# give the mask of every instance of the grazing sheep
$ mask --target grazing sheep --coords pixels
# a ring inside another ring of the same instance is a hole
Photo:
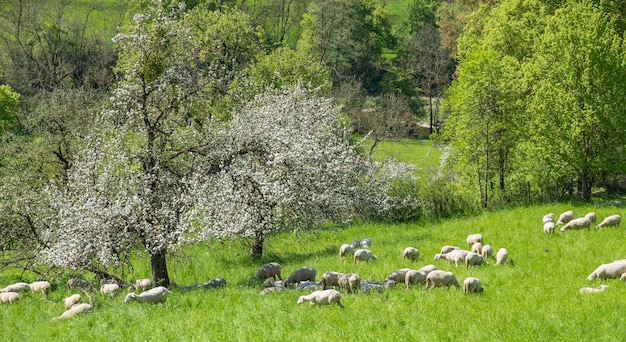
[[[471,249],[470,251],[474,253],[481,254],[482,254],[482,252],[483,244],[481,242],[477,242],[473,244],[472,243]]]
[[[47,281],[36,281],[38,282],[34,282],[29,285],[31,292],[36,293],[36,292],[40,292],[44,294],[47,298],[51,289],[51,284]]]
[[[461,287],[458,281],[453,273],[445,271],[439,270],[434,270],[427,275],[425,289],[433,289],[437,287],[445,287],[454,286],[458,288]]]
[[[5,292],[15,292],[19,293],[24,292],[29,292],[31,289],[29,283],[19,282],[14,284],[13,284],[1,289],[0,288],[0,293]]]
[[[464,292],[465,294],[476,293],[480,293],[484,291],[479,279],[474,277],[468,277],[464,280],[463,289],[464,287]]]
[[[542,221],[544,224],[549,222],[553,222],[555,217],[554,213],[549,213],[545,215],[544,214]]]
[[[328,305],[337,304],[340,308],[344,308],[340,301],[341,295],[337,290],[331,289],[326,290],[315,291],[308,295],[300,296],[296,304],[301,304],[307,301],[309,302],[311,306],[316,305],[320,306],[323,305]]]
[[[614,226],[619,227],[619,226],[621,222],[621,216],[619,215],[613,215],[606,217],[601,223],[597,225],[597,229],[600,229],[604,227],[610,227]]]
[[[67,310],[73,308],[71,307],[82,302],[82,297],[79,295],[81,294],[74,294],[64,299],[64,303],[66,311]]]
[[[19,300],[21,298],[20,297],[19,293],[15,292],[4,292],[0,293],[0,302],[6,304],[11,304]]]
[[[70,278],[67,282],[66,286],[69,291],[71,291],[77,289],[90,290],[92,287],[91,283],[82,279],[78,278]]]
[[[127,294],[124,300],[124,303],[127,303],[131,301],[136,301],[140,303],[153,303],[151,304],[160,303],[165,303],[167,296],[172,292],[163,286],[159,286],[143,292],[138,295],[133,292]]]
[[[626,271],[626,262],[620,261],[616,261],[618,262],[614,262],[606,264],[602,264],[595,269],[587,278],[588,282],[596,278],[600,278],[601,280],[610,279],[616,279],[621,277]]]
[[[584,217],[588,219],[589,219],[590,222],[595,223],[597,218],[595,212],[588,212]]]
[[[543,227],[544,234],[545,233],[551,235],[553,234],[555,227],[555,223],[553,222],[546,222]]]
[[[322,284],[324,290],[325,290],[333,286],[339,286],[338,280],[341,275],[343,275],[343,273],[328,271],[330,272],[325,272],[322,276],[321,284]]]
[[[459,249],[446,254],[436,254],[434,258],[434,260],[438,260],[443,259],[447,260],[449,262],[454,262],[456,267],[458,267],[458,263],[459,261],[464,262],[467,254],[471,252],[468,251]]]
[[[409,270],[406,274],[404,284],[405,282],[405,288],[408,289],[413,285],[420,283],[420,284],[424,284],[426,280],[426,278],[429,272],[422,271],[418,270]]]
[[[355,273],[352,273],[348,274],[342,274],[338,279],[339,288],[342,289],[346,289],[351,293],[355,293],[360,286],[361,281],[359,275]]]
[[[450,246],[446,245],[441,248],[440,254],[446,254],[451,252],[455,250],[459,250],[461,248],[454,246]]]
[[[353,255],[355,250],[350,244],[343,244],[340,248],[339,250],[339,254],[340,260],[344,261],[346,256],[349,255]]]
[[[369,263],[370,260],[377,260],[377,258],[371,251],[364,249],[359,249],[355,251],[354,256],[354,264],[356,265],[360,262],[365,261]]]
[[[308,267],[303,267],[292,272],[290,276],[285,280],[285,286],[287,287],[293,283],[297,283],[303,281],[315,281],[316,274],[316,270],[312,267],[306,266]]]
[[[255,279],[260,280],[260,279],[273,278],[275,281],[277,276],[281,281],[282,279],[281,273],[282,269],[281,265],[275,262],[271,262],[263,265],[260,267],[254,277]]]
[[[557,220],[556,225],[563,224],[565,224],[574,219],[574,215],[573,211],[569,210],[571,211],[566,211],[562,213],[559,217],[558,222]]]
[[[598,288],[584,287],[579,289],[579,293],[583,294],[592,293],[598,293],[603,292],[610,286],[602,284],[604,285],[600,285]]]
[[[116,293],[120,290],[120,286],[116,283],[112,283],[108,284],[103,284],[100,289],[100,293],[103,295],[110,295],[112,299],[113,298],[118,294]]]
[[[361,242],[361,247],[369,249],[371,247],[371,243],[372,243],[370,238],[364,238]]]
[[[466,255],[465,260],[466,268],[468,268],[471,266],[478,266],[482,265],[486,263],[485,260],[482,255],[475,253],[471,252]]]
[[[504,248],[500,248],[497,253],[496,256],[496,264],[504,264],[507,262],[508,258],[508,251]]]
[[[411,268],[404,268],[392,272],[386,277],[385,281],[391,280],[395,281],[397,283],[404,283],[405,281],[406,273],[411,270],[409,269]]]
[[[69,309],[64,312],[61,316],[52,318],[52,322],[60,319],[70,318],[78,314],[84,313],[92,309],[94,307],[90,304],[84,303],[80,304],[77,304],[73,306]]]
[[[485,260],[486,260],[491,257],[492,257],[493,253],[493,248],[489,245],[484,245],[482,249],[482,253],[481,254]]]
[[[560,231],[563,232],[570,229],[574,229],[578,230],[583,229],[590,229],[591,222],[588,218],[584,217],[580,218],[571,220],[562,227],[561,227]]]
[[[418,260],[420,256],[420,251],[413,247],[406,247],[403,252],[402,258],[404,259],[408,259],[414,261]]]
[[[469,234],[466,240],[467,244],[471,246],[472,245],[477,242],[483,242],[483,238],[482,234]]]
[[[140,292],[144,292],[154,287],[154,284],[152,280],[153,279],[147,278],[143,279],[137,279],[134,285],[135,291]]]

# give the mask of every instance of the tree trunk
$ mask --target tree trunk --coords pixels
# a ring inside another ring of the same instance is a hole
[[[251,250],[250,255],[250,259],[253,260],[257,260],[261,259],[263,251],[264,242],[265,236],[264,232],[256,232]]]
[[[155,282],[156,286],[163,286],[168,287],[170,283],[166,262],[166,251],[161,251],[151,254],[152,275]]]

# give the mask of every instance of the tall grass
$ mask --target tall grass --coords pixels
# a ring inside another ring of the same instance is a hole
[[[578,216],[594,210],[600,219],[610,214],[624,214],[622,209],[611,207],[596,208],[583,204],[553,204],[487,213],[474,217],[443,221],[435,224],[423,223],[390,225],[364,224],[309,233],[275,235],[269,238],[264,260],[255,263],[248,261],[246,245],[238,241],[194,245],[180,250],[168,260],[172,279],[181,285],[204,281],[221,275],[228,280],[227,288],[193,292],[174,291],[165,305],[122,304],[124,294],[114,299],[98,295],[93,312],[69,320],[53,322],[49,320],[63,312],[62,299],[71,293],[58,283],[48,300],[36,294],[25,294],[18,304],[0,306],[4,340],[134,340],[249,341],[274,339],[323,340],[471,340],[476,339],[516,341],[543,340],[575,341],[586,340],[625,340],[626,322],[623,318],[623,308],[626,304],[626,285],[618,280],[605,281],[610,287],[605,293],[584,295],[578,293],[579,287],[599,285],[599,281],[588,282],[586,278],[599,264],[626,257],[623,228],[557,233],[550,237],[542,232],[541,217],[549,211],[559,213],[571,207]],[[261,286],[250,278],[260,263],[278,260],[283,266],[283,276],[306,264],[318,269],[318,281],[324,271],[356,272],[364,279],[381,281],[394,270],[405,267],[418,268],[431,263],[442,269],[454,272],[460,282],[469,275],[480,278],[486,291],[480,295],[465,295],[458,289],[424,291],[420,286],[407,290],[401,287],[374,294],[343,294],[342,301],[346,308],[297,306],[296,301],[301,292],[294,289],[267,296],[260,296]],[[464,246],[466,235],[480,231],[493,248],[507,247],[512,264],[499,266],[493,263],[469,270],[432,259],[443,244]],[[369,236],[373,242],[371,249],[379,258],[376,262],[354,266],[351,261],[341,262],[338,257],[338,245]],[[405,246],[414,246],[421,251],[422,258],[416,262],[402,261],[401,254]],[[137,259],[134,278],[149,276],[149,259]],[[6,284],[9,277],[1,274],[0,284]]]
[[[401,139],[390,141],[383,141],[375,148],[372,157],[377,161],[384,161],[386,158],[391,157],[401,162],[410,163],[416,165],[416,176],[425,175],[430,173],[433,169],[439,165],[442,152],[440,148],[434,145],[430,139]]]

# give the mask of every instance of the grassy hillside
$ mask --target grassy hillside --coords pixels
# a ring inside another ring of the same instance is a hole
[[[50,322],[51,318],[63,312],[62,299],[71,294],[59,283],[48,299],[27,293],[17,305],[0,305],[5,340],[142,340],[251,341],[272,339],[325,341],[332,340],[352,341],[372,339],[391,340],[400,337],[406,340],[504,340],[509,341],[552,340],[574,341],[587,340],[622,340],[626,338],[626,324],[622,312],[626,302],[626,285],[618,280],[605,281],[610,287],[605,293],[584,295],[578,293],[579,287],[600,285],[599,281],[588,282],[586,278],[599,264],[626,257],[624,227],[598,230],[557,233],[551,237],[542,232],[541,217],[549,211],[559,213],[571,207],[578,216],[594,210],[600,219],[615,212],[624,215],[624,210],[612,206],[597,208],[584,205],[553,204],[490,213],[470,218],[445,221],[435,224],[384,225],[366,224],[312,233],[282,234],[269,238],[265,259],[254,264],[247,259],[247,247],[241,242],[202,244],[183,249],[169,260],[172,280],[182,285],[205,281],[218,276],[225,277],[229,284],[223,289],[193,292],[174,291],[165,305],[122,304],[124,294],[114,299],[98,296],[93,312],[66,321]],[[461,283],[468,275],[480,278],[486,290],[482,295],[465,295],[458,289],[426,291],[418,287],[407,290],[401,287],[376,294],[342,294],[345,308],[297,306],[296,301],[302,293],[294,290],[260,297],[261,286],[250,279],[260,264],[275,260],[282,264],[284,276],[305,264],[318,269],[318,281],[324,271],[356,272],[364,279],[381,281],[393,270],[408,267],[416,269],[428,264],[454,272]],[[444,261],[433,261],[433,256],[446,244],[464,246],[466,235],[480,231],[495,250],[506,246],[513,263],[500,266],[493,263],[474,269],[456,268]],[[379,258],[376,262],[354,266],[351,262],[340,262],[337,251],[340,244],[370,236],[373,242],[371,249]],[[402,261],[401,254],[405,246],[413,246],[421,250],[422,258],[416,262]],[[149,259],[135,261],[134,278],[149,276]],[[0,281],[3,285],[16,279],[2,274]]]

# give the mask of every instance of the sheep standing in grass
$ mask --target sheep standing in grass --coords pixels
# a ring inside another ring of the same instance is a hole
[[[331,287],[335,286],[339,286],[338,280],[341,275],[343,275],[343,273],[338,272],[334,272],[328,271],[330,272],[325,272],[322,276],[321,285],[323,286],[323,290],[325,290]]]
[[[597,225],[597,229],[600,229],[604,227],[612,227],[614,226],[618,228],[621,222],[621,216],[619,215],[612,215],[607,217],[601,222],[601,223]]]
[[[420,251],[413,247],[406,247],[403,252],[402,256],[403,260],[406,259],[410,259],[408,260],[414,261],[418,260],[420,256]]]
[[[168,295],[173,292],[162,286],[159,286],[143,292],[138,295],[133,292],[127,294],[124,300],[124,303],[127,303],[131,301],[136,301],[140,303],[150,303],[154,304],[159,303],[165,303]]]
[[[500,248],[497,253],[496,256],[496,263],[497,265],[504,264],[507,262],[508,258],[508,251],[504,248]]]
[[[39,292],[43,294],[44,294],[47,299],[51,289],[51,284],[47,281],[36,281],[38,282],[34,282],[29,285],[30,289],[30,291],[34,293]]]
[[[290,276],[285,280],[285,285],[287,288],[290,284],[297,283],[304,281],[315,281],[316,274],[316,270],[312,267],[306,266],[308,267],[303,267],[292,272]]]
[[[343,274],[338,277],[338,282],[340,290],[341,289],[346,289],[351,293],[355,293],[360,286],[361,282],[359,275],[355,273],[351,273],[349,274]]]
[[[467,244],[471,246],[472,245],[477,242],[483,242],[483,238],[482,234],[469,234],[466,240]]]
[[[404,283],[405,281],[406,273],[411,270],[409,269],[411,268],[405,268],[397,270],[396,270],[392,272],[387,276],[385,280],[387,281],[392,280],[396,282],[397,283]]]
[[[574,215],[573,211],[569,210],[571,211],[566,211],[562,213],[559,217],[558,222],[557,220],[556,225],[562,224],[566,224],[567,223],[575,218]]]
[[[584,217],[580,218],[571,220],[562,227],[561,226],[560,232],[564,232],[571,229],[577,230],[584,229],[590,229],[591,222],[588,218]]]
[[[544,224],[549,222],[553,222],[555,217],[554,213],[549,213],[545,215],[544,214],[542,221]]]
[[[55,320],[70,318],[78,314],[85,313],[92,309],[94,307],[90,304],[84,303],[80,304],[77,304],[73,306],[69,309],[64,312],[61,316],[52,318],[52,321],[57,321]]]
[[[475,253],[471,252],[466,255],[465,260],[466,268],[472,267],[474,266],[478,266],[482,265],[486,263],[485,260],[482,255]]]
[[[584,287],[579,289],[579,293],[583,294],[592,293],[598,293],[603,292],[610,286],[602,284],[604,285],[600,285],[598,288]]]
[[[152,280],[153,279],[147,278],[143,279],[137,279],[134,285],[135,291],[139,292],[143,292],[148,290],[154,287],[154,284]]]
[[[474,253],[481,254],[482,254],[483,244],[480,242],[476,242],[471,246],[471,250],[470,251]]]
[[[82,297],[79,295],[81,294],[74,294],[64,299],[65,310],[69,309],[73,308],[71,307],[82,302]]]
[[[20,297],[19,293],[15,292],[3,292],[1,293],[0,294],[0,302],[6,304],[12,304],[20,299]]]
[[[490,246],[492,245],[484,245],[482,249],[481,254],[485,260],[486,260],[491,257],[492,257],[493,253],[493,248]]]
[[[355,250],[352,245],[348,244],[344,244],[340,247],[339,252],[339,256],[341,261],[345,260],[346,256],[351,255],[353,255]]]
[[[465,294],[476,293],[480,293],[484,291],[479,279],[474,277],[468,277],[464,280],[463,289],[464,287],[464,292]]]
[[[543,227],[544,234],[545,233],[551,235],[553,234],[555,228],[555,224],[552,222],[546,222]]]
[[[454,286],[460,288],[461,286],[453,273],[445,271],[439,270],[434,270],[427,275],[425,289],[433,289],[437,287],[445,287]]]
[[[451,252],[455,250],[459,250],[460,248],[455,246],[451,246],[445,245],[447,246],[443,246],[440,251],[440,254],[446,254]]]
[[[282,269],[281,265],[275,262],[271,262],[263,265],[260,267],[254,277],[255,279],[259,280],[269,278],[273,278],[275,281],[277,276],[281,281],[282,279],[281,273]]]
[[[28,292],[31,290],[29,283],[19,282],[14,284],[9,285],[4,288],[0,289],[0,293],[5,292],[15,292],[19,293]]]
[[[337,304],[340,308],[344,308],[340,301],[341,299],[341,294],[337,290],[331,289],[326,290],[315,291],[308,295],[300,296],[296,304],[301,304],[308,301],[311,306],[316,305],[320,306],[323,305],[328,305]]]
[[[377,258],[371,251],[364,249],[359,249],[355,251],[354,256],[354,264],[356,265],[361,262],[365,261],[369,263],[370,260],[377,260]]]
[[[444,259],[451,263],[454,262],[456,267],[458,267],[459,260],[460,262],[464,262],[467,254],[471,252],[467,251],[458,249],[446,254],[436,254],[433,260],[437,260]]]
[[[112,284],[103,284],[100,289],[100,293],[103,295],[110,295],[112,299],[113,298],[115,297],[117,293],[120,289],[119,285],[115,283],[110,283]]]
[[[617,279],[621,277],[626,271],[626,262],[622,261],[618,261],[606,264],[602,264],[595,269],[587,278],[588,282],[596,278],[600,278],[601,280],[610,279]]]
[[[591,223],[595,223],[597,218],[596,213],[594,212],[588,212],[584,217],[588,219]]]

